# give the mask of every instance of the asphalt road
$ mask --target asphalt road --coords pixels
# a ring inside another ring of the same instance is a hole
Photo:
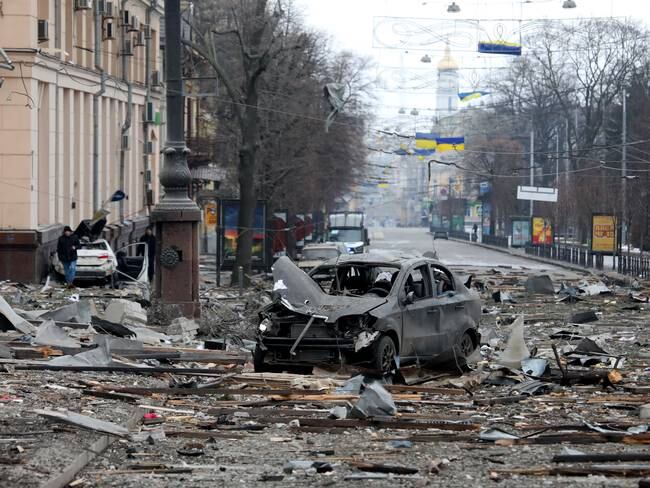
[[[434,240],[425,228],[371,228],[370,232],[371,240],[371,249],[374,253],[384,251],[410,253],[414,252],[422,254],[427,251],[436,250],[440,261],[444,264],[451,266],[507,267],[554,271],[559,271],[560,268],[521,257],[513,256],[507,254],[471,244],[458,241],[439,239]]]

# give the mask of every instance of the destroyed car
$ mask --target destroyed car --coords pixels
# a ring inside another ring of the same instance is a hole
[[[136,243],[128,245],[114,252],[109,243],[104,239],[100,239],[101,232],[106,223],[105,218],[94,222],[87,220],[82,221],[73,233],[79,237],[80,247],[77,251],[77,267],[75,281],[99,281],[112,284],[119,279],[127,279],[144,283],[148,282],[148,255],[145,243]],[[64,276],[64,268],[55,251],[51,256],[52,269],[60,276]]]
[[[261,310],[254,364],[257,371],[281,368],[308,367],[323,363],[360,364],[381,372],[388,372],[401,364],[455,361],[459,363],[471,355],[478,346],[480,337],[478,327],[481,314],[481,302],[477,293],[469,289],[445,267],[436,260],[424,257],[388,257],[384,255],[363,254],[359,255],[343,255],[316,268],[307,275],[286,257],[280,258],[273,266],[274,282],[273,302]]]
[[[298,262],[298,267],[304,271],[308,271],[325,262],[342,254],[347,254],[347,249],[343,243],[329,242],[314,244],[308,244],[302,249],[301,256]]]

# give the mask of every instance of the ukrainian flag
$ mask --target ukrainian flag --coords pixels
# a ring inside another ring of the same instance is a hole
[[[460,151],[464,151],[464,137],[445,137],[447,138],[438,137],[436,143],[437,141],[437,152]]]
[[[515,55],[520,56],[522,48],[520,44],[510,42],[502,41],[479,41],[478,46],[478,52],[481,53],[494,54]]]
[[[471,92],[462,92],[458,93],[458,96],[461,102],[466,102],[482,97],[481,96],[487,95],[491,92],[483,91],[473,91]]]
[[[416,132],[416,149],[421,149],[436,150],[436,138],[435,134],[431,133],[426,133]]]

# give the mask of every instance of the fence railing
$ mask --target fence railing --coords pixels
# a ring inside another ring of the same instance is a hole
[[[650,277],[650,256],[643,254],[637,254],[625,253],[618,257],[616,265],[617,271],[622,274],[645,278]]]
[[[484,244],[491,245],[499,247],[508,248],[508,238],[499,236],[487,235],[483,235],[480,241]]]

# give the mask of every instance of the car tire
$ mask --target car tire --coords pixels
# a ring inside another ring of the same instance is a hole
[[[264,362],[265,351],[264,351],[258,346],[256,346],[253,355],[253,363],[255,372],[270,372],[274,369],[272,367]]]
[[[390,371],[393,367],[394,359],[397,354],[395,343],[389,336],[384,335],[375,343],[372,352],[372,357],[371,364],[373,369],[386,373]]]
[[[476,349],[477,345],[474,343],[474,339],[470,333],[466,331],[461,337],[460,342],[459,340],[458,347],[459,353],[462,358],[467,359],[473,354]]]

